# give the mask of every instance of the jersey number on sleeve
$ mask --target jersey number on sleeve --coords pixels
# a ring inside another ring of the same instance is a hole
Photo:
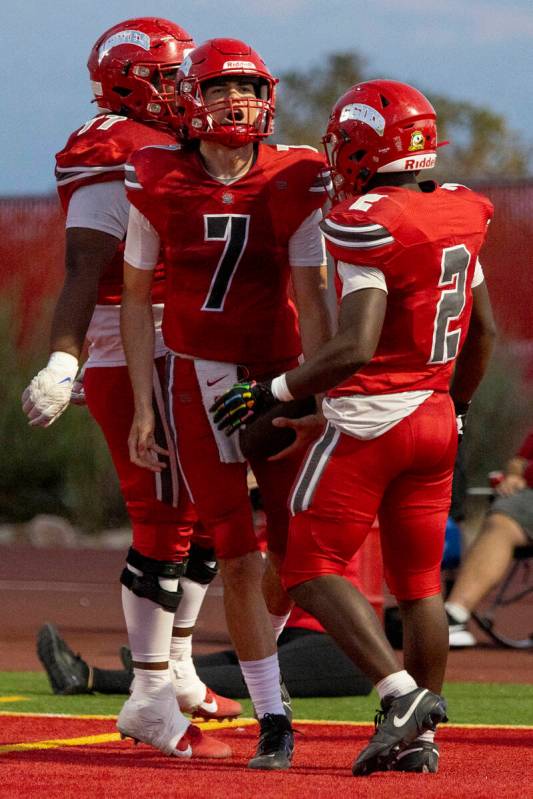
[[[91,119],[78,131],[77,135],[80,136],[89,130],[97,121],[101,123],[96,126],[96,130],[108,130],[118,122],[125,121],[129,118],[120,115],[108,114],[109,115],[98,116]]]
[[[224,303],[237,268],[245,249],[248,239],[250,215],[227,214],[229,215],[208,214],[204,216],[204,241],[222,241],[226,243],[211,282],[207,296],[202,307],[206,311],[223,311]]]
[[[457,356],[461,334],[461,328],[449,331],[449,322],[459,318],[465,306],[466,298],[466,279],[467,271],[471,258],[470,253],[463,244],[443,249],[441,265],[441,276],[438,284],[442,291],[437,306],[433,330],[432,352],[428,364],[446,363]]]

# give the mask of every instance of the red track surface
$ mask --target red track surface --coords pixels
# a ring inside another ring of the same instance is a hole
[[[255,748],[257,726],[223,730],[216,733],[233,746],[234,758],[226,761],[186,761],[165,757],[148,747],[120,741],[25,751],[6,751],[6,744],[67,739],[114,733],[114,721],[102,720],[2,716],[0,754],[0,796],[12,799],[20,797],[36,799],[94,799],[125,799],[150,796],[166,798],[174,797],[254,799],[301,799],[306,796],[341,798],[343,794],[367,799],[408,799],[423,796],[451,799],[524,798],[532,796],[531,780],[533,729],[475,728],[445,727],[439,734],[442,756],[440,773],[436,775],[395,774],[373,775],[368,778],[352,778],[350,770],[352,761],[369,737],[372,728],[357,725],[298,724],[297,748],[293,768],[285,773],[261,773],[246,771],[245,764]]]

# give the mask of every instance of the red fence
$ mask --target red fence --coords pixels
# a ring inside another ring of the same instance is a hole
[[[62,281],[63,261],[63,218],[57,199],[53,196],[42,198],[0,199],[0,292],[9,297],[26,330],[30,331],[43,312],[43,299],[56,294]],[[495,217],[481,258],[493,301],[500,334],[507,339],[516,341],[533,340],[533,326],[531,274],[533,259],[533,181],[519,183],[494,185],[479,185],[479,190],[487,194],[495,205]]]
[[[489,197],[495,206],[495,215],[490,228],[487,242],[482,252],[481,257],[494,308],[500,334],[508,340],[533,340],[533,287],[532,283],[533,261],[533,181],[503,185],[479,185],[478,189]]]
[[[35,329],[39,329],[42,315],[49,312],[45,299],[57,295],[63,278],[64,240],[64,218],[57,199],[53,196],[42,198],[0,199],[0,294],[11,309],[21,341],[27,340]]]

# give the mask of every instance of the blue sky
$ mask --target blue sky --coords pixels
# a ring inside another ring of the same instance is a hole
[[[4,160],[0,181],[0,196],[45,193],[53,190],[53,154],[62,147],[69,133],[93,115],[86,62],[90,47],[103,30],[122,20],[134,16],[157,15],[169,18],[188,29],[198,42],[216,36],[231,36],[249,41],[261,54],[275,74],[292,67],[310,68],[331,52],[353,49],[365,57],[372,76],[401,79],[430,91],[488,106],[506,117],[508,124],[533,145],[533,3],[529,0],[401,0],[209,0],[193,0],[187,4],[168,0],[90,0],[24,0],[2,6],[3,119],[0,133]]]

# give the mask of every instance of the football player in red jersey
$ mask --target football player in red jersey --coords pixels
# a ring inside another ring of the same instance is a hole
[[[456,413],[461,424],[472,396],[484,372],[492,345],[494,329],[487,291],[478,257],[493,210],[488,199],[459,185],[417,181],[418,170],[434,166],[437,146],[436,115],[429,101],[411,86],[379,79],[354,86],[335,104],[324,140],[338,202],[321,225],[337,267],[341,291],[339,329],[330,342],[304,364],[265,383],[236,386],[214,405],[214,421],[229,433],[273,402],[327,390],[323,408],[328,423],[322,438],[310,449],[291,495],[292,518],[287,552],[282,571],[284,584],[299,605],[317,617],[350,657],[373,679],[382,700],[383,713],[374,737],[354,763],[353,774],[363,775],[382,770],[437,771],[438,757],[433,735],[437,723],[445,719],[446,705],[440,694],[447,656],[448,632],[441,594],[440,568],[457,442]],[[386,580],[399,602],[404,624],[405,670],[401,670],[372,609],[358,590],[339,575],[364,540],[376,515],[379,519]]]
[[[213,39],[193,50],[178,72],[178,105],[181,109],[185,146],[153,147],[136,152],[127,166],[126,184],[132,207],[126,245],[122,333],[137,404],[130,440],[132,461],[158,471],[163,467],[152,459],[162,452],[155,441],[149,383],[150,355],[153,343],[150,297],[153,271],[161,244],[164,248],[167,285],[163,322],[164,341],[169,349],[169,397],[180,465],[201,522],[214,536],[224,582],[224,599],[229,629],[261,727],[260,745],[250,768],[279,769],[290,767],[293,744],[291,727],[282,704],[274,630],[280,632],[292,604],[281,590],[275,566],[284,554],[288,524],[287,498],[302,455],[294,451],[278,462],[250,458],[263,497],[267,519],[270,558],[265,580],[267,605],[261,589],[263,564],[253,527],[246,480],[247,466],[237,440],[218,434],[207,408],[243,374],[263,379],[296,365],[302,349],[307,358],[332,334],[327,304],[325,253],[319,226],[325,195],[323,158],[309,148],[262,144],[273,128],[275,81],[262,60],[246,43],[231,39]],[[291,280],[298,309],[315,309],[304,315],[299,332],[296,311],[287,291]]]
[[[212,542],[197,529],[189,553],[189,543],[196,517],[185,491],[178,491],[181,480],[173,453],[161,386],[165,349],[160,332],[164,278],[162,263],[158,263],[152,296],[156,343],[152,354],[153,396],[159,442],[170,452],[166,474],[154,476],[129,462],[127,439],[133,413],[133,400],[119,329],[123,253],[129,209],[124,186],[124,166],[132,151],[149,144],[162,145],[176,142],[169,125],[175,112],[175,79],[178,66],[195,44],[190,35],[176,24],[154,17],[126,20],[103,33],[92,48],[88,66],[98,114],[73,133],[57,157],[56,177],[59,195],[66,215],[66,277],[52,323],[50,360],[24,392],[23,405],[32,425],[49,426],[68,406],[85,336],[90,344],[83,383],[88,407],[103,431],[113,458],[133,528],[133,541],[121,579],[124,611],[135,665],[135,682],[132,698],[118,720],[119,730],[174,755],[227,757],[231,752],[225,743],[201,736],[178,710],[176,694],[183,710],[211,718],[239,715],[240,704],[214,695],[197,677],[191,658],[191,635],[207,586],[217,572]],[[103,675],[96,673],[90,688],[97,691]],[[53,641],[47,651],[51,659],[59,652]]]

